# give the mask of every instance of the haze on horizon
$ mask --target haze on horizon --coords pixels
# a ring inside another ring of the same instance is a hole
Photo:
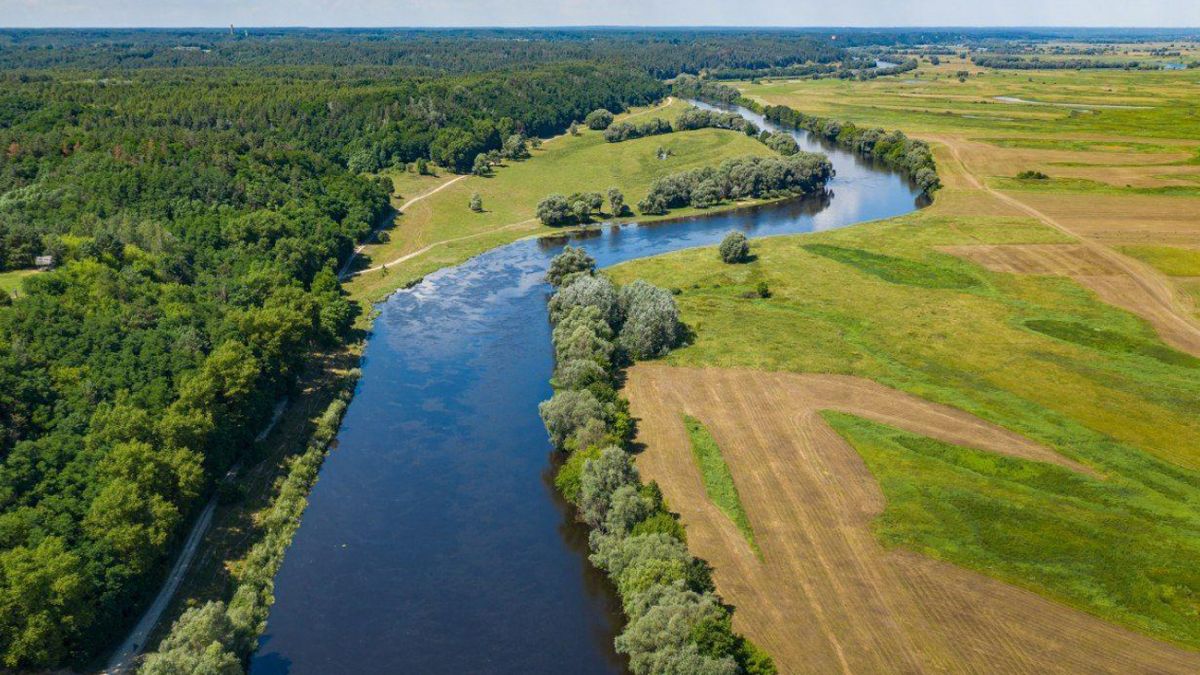
[[[992,3],[966,3],[961,0],[928,0],[902,3],[883,0],[846,0],[840,3],[797,3],[792,0],[760,0],[752,5],[711,0],[666,0],[652,3],[641,0],[610,0],[601,3],[572,0],[341,0],[114,0],[0,0],[0,27],[190,27],[213,26],[411,27],[522,26],[707,26],[764,27],[846,26],[879,27],[937,26],[1106,27],[1200,27],[1200,3],[1193,0],[1148,0],[1141,2],[1102,0],[1014,0]]]

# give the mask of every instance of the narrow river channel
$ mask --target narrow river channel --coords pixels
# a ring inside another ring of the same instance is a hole
[[[457,267],[445,269],[383,303],[363,363],[363,375],[333,450],[325,463],[302,524],[276,580],[276,603],[251,671],[256,675],[335,673],[620,673],[625,667],[611,645],[621,623],[619,605],[602,577],[586,562],[586,533],[575,524],[550,483],[552,454],[536,405],[551,395],[552,353],[545,301],[550,288],[541,280],[549,261],[567,241],[526,240],[495,249]],[[753,237],[824,230],[907,213],[918,207],[917,192],[905,178],[797,133],[803,149],[828,153],[837,172],[827,196],[655,225],[606,227],[571,241],[587,248],[602,266],[691,247],[715,244],[732,228]],[[752,111],[737,109],[762,127],[773,128]]]

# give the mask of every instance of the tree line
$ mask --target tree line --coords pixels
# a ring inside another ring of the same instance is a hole
[[[554,446],[568,455],[555,479],[556,488],[576,507],[578,518],[590,527],[591,562],[608,574],[620,597],[627,624],[616,640],[617,651],[628,655],[633,673],[747,674],[764,675],[777,672],[772,659],[732,629],[732,610],[716,596],[709,566],[688,553],[684,528],[666,507],[657,483],[643,483],[627,449],[634,430],[627,402],[616,393],[619,370],[634,360],[661,357],[680,342],[684,331],[672,293],[639,280],[618,288],[594,270],[594,261],[583,250],[568,247],[552,261],[546,279],[557,288],[549,303],[556,362],[552,383],[556,393],[538,409]]]
[[[708,208],[725,201],[811,194],[820,191],[833,174],[832,165],[824,155],[813,153],[797,153],[787,157],[768,157],[748,156],[726,160],[716,167],[704,167],[665,176],[654,181],[647,196],[638,203],[638,210],[645,214],[664,214],[670,209],[684,207]]]
[[[785,106],[758,106],[765,117],[774,123],[787,128],[804,129],[864,156],[872,157],[889,166],[905,172],[925,194],[931,194],[941,187],[932,153],[926,142],[909,138],[899,130],[888,131],[882,128],[860,127],[856,125],[806,114]]]

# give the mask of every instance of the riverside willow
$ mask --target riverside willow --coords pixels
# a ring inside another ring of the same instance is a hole
[[[634,430],[627,403],[614,388],[620,369],[634,360],[663,356],[682,339],[684,332],[673,295],[640,279],[619,288],[595,273],[594,262],[583,250],[568,246],[551,264],[546,279],[558,289],[549,302],[556,362],[552,383],[556,393],[538,408],[554,446],[568,455],[554,480],[558,489],[577,509],[578,517],[590,527],[591,562],[608,574],[620,595],[627,624],[616,640],[616,650],[629,656],[631,669],[638,675],[663,672],[723,675],[776,673],[772,659],[732,629],[732,611],[716,595],[708,565],[687,552],[685,530],[667,507],[656,483],[643,483],[627,449]]]
[[[941,187],[932,152],[926,142],[908,137],[901,131],[870,127],[860,127],[855,124],[807,114],[783,105],[764,106],[756,101],[744,98],[734,87],[685,75],[677,78],[672,85],[672,93],[677,96],[722,103],[741,105],[763,115],[765,119],[782,127],[808,131],[861,155],[876,158],[888,166],[905,172],[925,194],[930,195]],[[771,140],[763,138],[764,142],[785,155],[787,151],[773,145]]]
[[[708,208],[728,200],[781,197],[811,194],[822,190],[834,172],[831,162],[823,154],[798,152],[786,157],[765,157],[749,156],[726,160],[716,167],[705,167],[669,175],[655,180],[645,198],[637,204],[642,214],[662,214],[673,208],[684,207]]]

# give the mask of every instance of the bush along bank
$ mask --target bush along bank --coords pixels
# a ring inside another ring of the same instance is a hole
[[[749,102],[768,120],[783,127],[809,131],[861,155],[878,159],[888,166],[905,172],[925,194],[931,194],[941,187],[932,153],[926,142],[909,138],[899,130],[888,131],[882,128],[864,127],[806,114],[785,106],[762,106],[753,102]]]
[[[684,333],[672,293],[640,280],[618,288],[605,277],[596,275],[594,262],[583,250],[569,247],[552,262],[546,279],[557,288],[549,304],[557,366],[552,379],[555,395],[538,407],[553,445],[567,456],[556,477],[556,487],[576,508],[579,519],[590,527],[591,562],[607,573],[619,593],[627,622],[616,642],[616,650],[629,656],[633,673],[680,673],[722,675],[776,673],[772,659],[732,629],[732,611],[716,596],[708,565],[689,554],[683,527],[669,510],[656,483],[642,483],[628,449],[634,428],[626,401],[617,395],[616,384],[621,368],[635,360],[662,356],[679,343]]]
[[[345,377],[341,390],[317,421],[304,451],[292,457],[285,476],[279,482],[276,496],[260,520],[261,538],[233,570],[236,586],[229,602],[211,601],[185,611],[172,627],[155,652],[148,654],[138,672],[151,675],[176,675],[180,673],[211,673],[217,675],[239,675],[244,672],[244,665],[258,646],[258,639],[265,629],[270,607],[274,603],[273,582],[307,505],[307,496],[316,480],[330,444],[336,435],[360,372],[356,369]]]

